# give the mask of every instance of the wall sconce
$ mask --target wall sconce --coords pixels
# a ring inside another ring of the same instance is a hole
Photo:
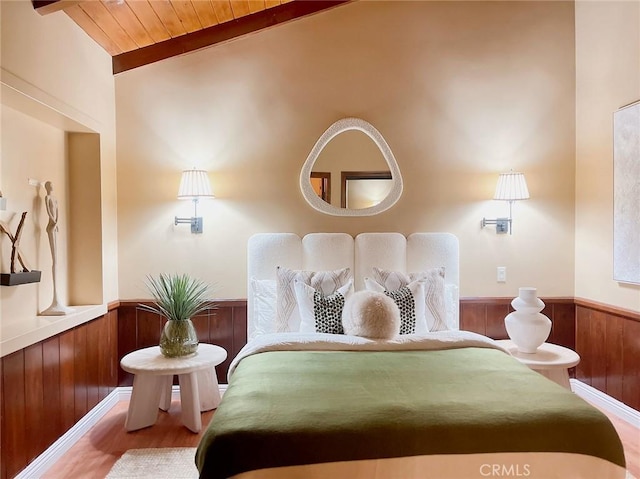
[[[482,218],[482,227],[492,224],[496,224],[496,233],[499,234],[512,234],[512,206],[514,201],[528,199],[530,198],[525,178],[523,173],[510,171],[510,172],[500,174],[493,200],[499,200],[508,201],[509,205],[509,218],[488,219]]]
[[[197,216],[197,205],[200,198],[214,198],[206,170],[197,170],[195,169],[183,171],[178,194],[178,199],[191,199],[194,204],[194,216],[190,218],[183,218],[175,217],[175,225],[182,224],[191,224],[191,233],[198,234],[203,233],[203,218]]]

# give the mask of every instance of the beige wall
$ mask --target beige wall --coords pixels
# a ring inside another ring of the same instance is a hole
[[[186,271],[217,283],[219,297],[246,297],[246,240],[255,232],[288,231],[303,234],[314,231],[344,231],[353,234],[365,231],[451,231],[461,242],[461,295],[466,296],[514,296],[521,285],[537,286],[541,295],[572,295],[574,290],[575,101],[574,12],[572,2],[357,2],[221,45],[133,70],[116,76],[118,187],[119,279],[121,299],[144,297],[143,276],[162,271]],[[306,204],[298,188],[299,170],[316,140],[332,122],[351,115],[371,122],[384,136],[396,156],[405,181],[404,195],[392,209],[371,218],[339,218],[323,215]],[[191,215],[191,205],[176,199],[181,170],[195,166],[209,169],[217,199],[203,204],[204,234],[193,236],[185,225],[173,226],[173,217]],[[480,229],[481,218],[506,214],[507,204],[491,201],[498,173],[512,168],[525,172],[533,198],[515,205],[514,234],[497,236],[491,228]],[[507,284],[496,283],[496,266],[507,266]]]
[[[622,106],[640,99],[640,3],[629,1],[616,1],[598,2],[581,1],[576,3],[576,159],[576,249],[575,296],[581,297],[640,312],[640,286],[621,283],[613,281],[613,113]]]
[[[640,98],[640,6],[635,2],[576,2],[575,20],[571,2],[508,3],[359,2],[222,45],[118,75],[115,99],[109,57],[62,13],[40,17],[26,0],[2,2],[2,151],[0,185],[15,207],[33,200],[33,192],[24,181],[25,168],[56,176],[65,160],[58,154],[64,131],[75,128],[31,109],[30,103],[7,100],[7,85],[74,120],[73,124],[100,133],[101,216],[104,300],[145,296],[141,281],[147,273],[182,269],[219,283],[219,296],[245,297],[245,243],[250,234],[261,231],[348,231],[452,231],[461,239],[463,296],[511,296],[523,283],[539,287],[541,295],[574,295],[640,311],[640,288],[612,281],[612,113],[622,105]],[[323,215],[307,206],[297,188],[298,171],[317,138],[333,121],[346,116],[360,116],[375,125],[390,143],[405,178],[404,197],[389,211],[371,218],[336,218]],[[181,170],[195,165],[209,169],[218,199],[201,205],[206,227],[202,236],[191,235],[185,226],[173,227],[172,217],[191,215],[191,205],[174,199]],[[525,171],[533,199],[516,204],[513,236],[496,236],[491,228],[479,229],[480,218],[504,215],[507,206],[490,200],[498,172],[511,168]],[[2,289],[2,311],[14,310],[31,286]],[[116,237],[115,104],[118,109],[118,195],[120,236]],[[25,234],[22,246],[41,258],[42,240]],[[14,160],[42,147],[50,153],[21,164]],[[495,266],[508,266],[508,283],[495,283]],[[3,269],[8,259],[3,241]]]
[[[60,244],[58,250],[61,266],[65,266],[69,257],[68,238],[82,233],[84,228],[94,228],[96,223],[101,224],[102,250],[97,252],[104,265],[101,275],[102,283],[99,299],[105,302],[118,298],[117,269],[115,143],[115,99],[110,57],[62,12],[42,16],[35,12],[29,0],[1,1],[2,156],[0,160],[0,187],[8,197],[9,209],[0,213],[0,219],[8,222],[16,211],[29,210],[29,223],[23,234],[22,244],[33,268],[43,269],[43,278],[40,284],[0,288],[2,323],[33,317],[51,301],[51,260],[45,228],[47,219],[42,201],[45,192],[28,185],[27,177],[54,181],[56,197],[60,203]],[[67,131],[95,132],[100,135],[99,158],[101,197],[97,210],[99,217],[94,223],[80,222],[72,223],[67,215],[72,209],[67,200],[70,196],[68,148]],[[60,288],[65,297],[69,294],[68,273],[63,267]],[[8,271],[7,238],[2,238],[2,269]],[[17,223],[11,222],[14,230]]]

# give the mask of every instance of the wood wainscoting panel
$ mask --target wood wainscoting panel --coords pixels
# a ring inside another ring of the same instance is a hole
[[[460,299],[460,329],[475,332],[484,335],[486,334],[486,325],[488,318],[486,303],[475,300],[468,300]],[[494,322],[496,318],[493,318],[488,321]]]
[[[2,443],[0,464],[2,479],[12,478],[20,472],[27,464],[28,444],[28,438],[26,432],[26,418],[24,350],[20,350],[2,358],[3,385],[2,390],[3,395],[2,402],[3,409],[2,414],[2,430],[0,434]]]
[[[606,346],[606,314],[598,311],[593,311],[592,318],[590,325],[590,329],[589,336],[593,338],[600,338],[601,340],[592,341],[591,355],[591,385],[601,391],[606,391],[606,380],[607,372],[605,359],[607,355]]]
[[[640,321],[627,320],[624,322],[623,339],[623,378],[622,401],[635,409],[640,411]]]
[[[486,304],[486,310],[485,335],[495,339],[507,339],[508,337],[505,325],[504,318],[513,310],[510,305],[510,301],[505,304]]]
[[[86,340],[87,326],[74,331],[74,360],[73,364],[74,376],[74,423],[80,420],[87,411],[87,397],[88,393],[87,372],[87,363],[89,359],[87,355]]]
[[[48,444],[53,443],[58,437],[59,431],[63,430],[63,409],[61,387],[60,341],[58,336],[46,340],[42,343],[43,355],[43,387],[46,392],[46,409],[47,418],[43,425],[42,432],[43,440]],[[58,411],[54,414],[50,414],[50,411]]]
[[[62,413],[63,430],[67,430],[75,424],[75,377],[74,350],[75,346],[73,329],[58,335],[60,351],[60,364],[61,374],[60,391],[62,406],[61,415]]]
[[[625,319],[619,316],[612,316],[606,323],[605,339],[606,363],[606,385],[605,390],[611,396],[615,398],[623,398],[623,376],[624,370],[623,359],[623,349],[619,346],[623,344]]]
[[[600,390],[635,409],[640,411],[640,314],[634,312],[576,298],[576,351],[581,355],[581,362],[577,367],[576,378]]]
[[[246,301],[237,303],[234,307],[220,308],[218,311],[218,320],[210,323],[210,337],[212,338],[221,336],[225,332],[229,335],[229,330],[222,327],[225,324],[230,324],[232,328],[225,347],[227,351],[227,358],[217,369],[219,383],[227,383],[227,373],[232,360],[247,342],[247,314]]]
[[[28,347],[24,350],[25,404],[26,415],[25,420],[25,432],[28,439],[24,443],[26,447],[27,457],[27,461],[30,462],[38,456],[47,446],[43,441],[43,435],[41,432],[45,419],[44,414],[44,398],[43,369],[42,342]]]
[[[0,392],[1,413],[0,418],[0,479],[11,479],[43,452],[116,387],[117,341],[117,311],[113,310],[105,315],[8,355],[0,359],[2,374]]]
[[[215,307],[200,314],[192,319],[200,342],[215,344],[224,348],[227,352],[227,358],[216,370],[219,383],[226,383],[228,368],[232,359],[246,343],[247,339],[246,324],[246,300],[215,300]],[[118,309],[118,361],[127,354],[132,351],[146,347],[158,345],[166,319],[155,313],[150,312],[140,308],[139,304],[150,304],[148,300],[120,301]],[[133,382],[133,375],[118,368],[118,386],[130,386]]]
[[[130,304],[121,302],[118,308],[118,323],[117,328],[118,342],[118,361],[128,353],[136,349],[137,339],[137,304]],[[118,386],[122,385],[121,381],[125,374],[118,365]]]

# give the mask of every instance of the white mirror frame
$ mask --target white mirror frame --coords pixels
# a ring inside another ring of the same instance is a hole
[[[302,168],[300,175],[300,187],[303,195],[307,202],[316,210],[333,216],[371,216],[385,211],[393,206],[400,198],[403,188],[403,182],[399,167],[389,146],[378,130],[365,120],[354,118],[345,118],[335,122],[321,136],[313,147]],[[393,185],[388,195],[378,204],[367,208],[359,209],[353,209],[341,208],[331,205],[320,198],[313,189],[310,180],[310,176],[314,165],[321,152],[334,137],[349,130],[358,130],[366,134],[377,145],[388,165],[392,176]]]

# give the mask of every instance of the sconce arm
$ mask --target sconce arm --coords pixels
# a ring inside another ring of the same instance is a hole
[[[201,234],[203,231],[203,218],[197,216],[197,208],[198,198],[193,198],[194,208],[194,216],[189,218],[185,217],[179,217],[175,216],[174,225],[183,224],[191,224],[191,233],[196,234]]]
[[[512,235],[512,212],[513,200],[509,200],[509,218],[503,218],[489,219],[483,218],[481,223],[481,227],[483,228],[488,225],[496,225],[496,234],[506,234],[507,232]]]

